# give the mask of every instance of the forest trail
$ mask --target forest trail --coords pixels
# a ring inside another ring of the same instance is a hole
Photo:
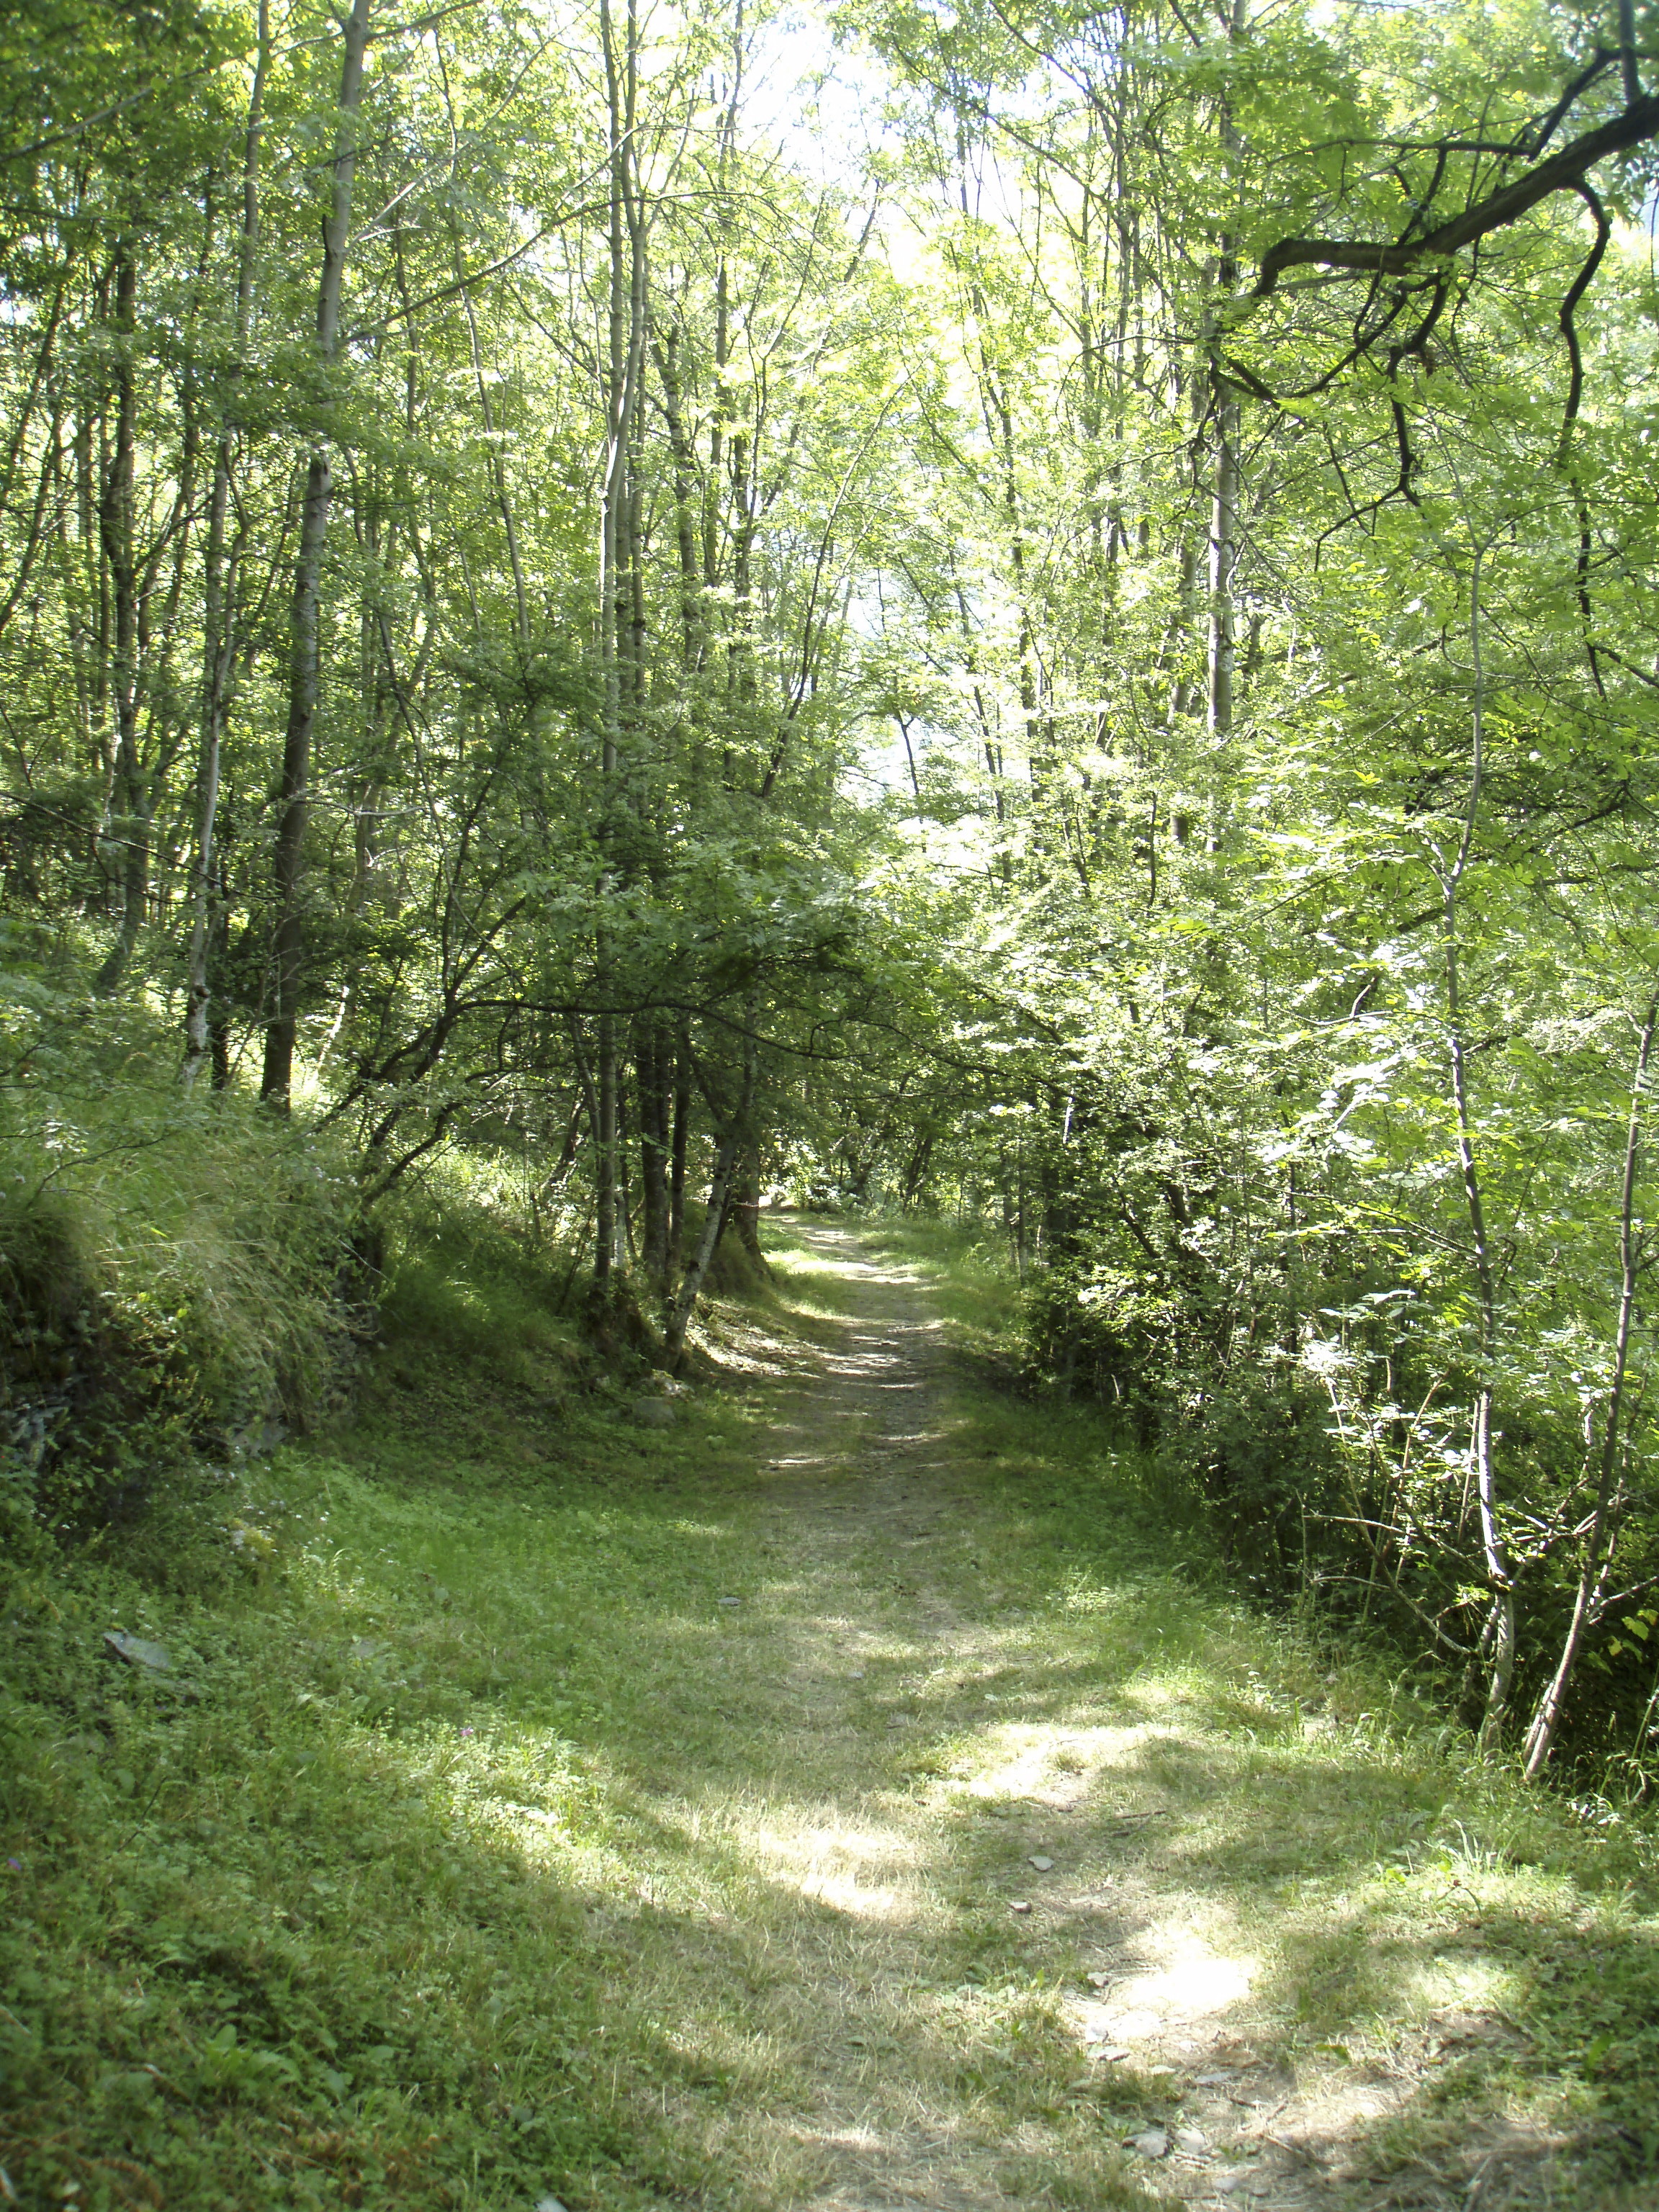
[[[1133,2202],[1138,2190],[1194,2203],[1291,2208],[1348,2196],[1392,2130],[1420,2204],[1503,2203],[1551,2149],[1547,2134],[1478,2097],[1478,2078],[1517,2040],[1498,2008],[1470,2000],[1494,1980],[1470,1935],[1480,1906],[1453,1888],[1434,1928],[1394,1935],[1361,1893],[1379,1862],[1423,1842],[1437,1811],[1419,1771],[1270,1686],[1243,1650],[1227,1651],[1228,1610],[1195,1594],[1184,1605],[1176,1559],[1133,1551],[1114,1579],[1030,1551],[1058,1476],[1038,1460],[988,1490],[987,1468],[1008,1465],[1022,1411],[964,1403],[924,1285],[858,1232],[816,1221],[796,1226],[797,1287],[820,1295],[818,1346],[763,1388],[763,1488],[744,1534],[757,1582],[722,1609],[710,1700],[732,1727],[695,1791],[694,1832],[734,1845],[743,1870],[729,1903],[753,1958],[744,2038],[778,2070],[763,2102],[727,2107],[720,2150],[757,2188],[842,2212],[907,2205],[969,2212],[1022,2198],[1073,2205]],[[1419,2166],[1413,2109],[1461,2069],[1477,2099]]]
[[[0,2120],[0,2198],[42,2212],[67,2201],[326,2212],[342,2204],[525,2212],[550,2198],[574,2212],[986,2212],[1018,2204],[1090,2212],[1177,2202],[1219,2212],[1644,2212],[1659,1933],[1634,1849],[1483,1762],[1385,1660],[1328,1648],[1243,1598],[1165,1482],[1087,1412],[988,1389],[961,1354],[1006,1313],[1007,1284],[935,1230],[773,1219],[774,1292],[714,1299],[701,1322],[702,1382],[659,1397],[638,1370],[579,1393],[404,1346],[351,1423],[245,1469],[235,1526],[258,1556],[228,1574],[223,1504],[191,1496],[142,1579],[102,1562],[14,1595],[11,1629],[31,1699],[9,1736],[31,1797],[3,1841],[0,2059],[30,2069]],[[115,1629],[171,1655],[158,1680],[108,1652]]]

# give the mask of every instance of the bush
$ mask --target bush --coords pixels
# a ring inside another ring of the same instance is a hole
[[[11,1528],[30,1520],[66,1534],[130,1518],[160,1473],[204,1448],[223,1454],[274,1420],[302,1427],[325,1405],[350,1351],[339,1282],[355,1207],[355,1188],[343,1164],[315,1133],[277,1121],[239,1096],[183,1097],[166,1042],[131,1011],[94,1010],[82,1019],[36,1019],[30,1035],[13,1030],[14,1059],[0,1080],[0,1488]]]
[[[577,1255],[549,1240],[498,1176],[487,1154],[450,1153],[386,1202],[377,1214],[379,1317],[386,1342],[405,1359],[441,1353],[445,1363],[482,1365],[501,1381],[532,1390],[552,1389],[577,1352],[576,1314],[586,1284]]]

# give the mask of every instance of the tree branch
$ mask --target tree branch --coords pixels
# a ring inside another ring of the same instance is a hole
[[[1281,240],[1263,255],[1255,284],[1240,303],[1246,306],[1273,294],[1283,272],[1296,267],[1319,266],[1359,275],[1405,276],[1425,258],[1449,256],[1518,220],[1556,192],[1580,190],[1587,171],[1601,161],[1644,143],[1659,135],[1659,95],[1643,95],[1632,101],[1616,118],[1577,138],[1558,153],[1420,237],[1386,242],[1310,239]]]

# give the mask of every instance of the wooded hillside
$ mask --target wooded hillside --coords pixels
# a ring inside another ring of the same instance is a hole
[[[1642,1794],[1654,1761],[1659,1589],[1648,1110],[1659,995],[1652,823],[1659,765],[1659,408],[1650,232],[1659,171],[1659,25],[1649,6],[1064,7],[860,0],[805,26],[725,0],[665,10],[276,0],[28,0],[0,14],[0,865],[3,865],[3,1237],[13,1523],[82,1532],[131,1507],[167,1454],[275,1409],[306,1419],[434,1213],[471,1207],[603,1341],[678,1364],[726,1224],[756,1252],[762,1197],[952,1211],[1004,1246],[1026,1285],[1018,1386],[1103,1403],[1220,1530],[1239,1573],[1404,1643],[1489,1748]]]

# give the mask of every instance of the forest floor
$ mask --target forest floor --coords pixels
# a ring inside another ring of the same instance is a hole
[[[966,2212],[1001,2205],[1426,2208],[1652,2205],[1658,1928],[1643,1836],[1494,1773],[1388,1669],[1242,1602],[1206,1546],[1094,1420],[990,1391],[962,1358],[974,1296],[914,1237],[808,1221],[777,1226],[777,1295],[715,1310],[696,1391],[617,1396],[574,1424],[409,1370],[328,1448],[282,1454],[238,1524],[270,1566],[212,1598],[86,1577],[53,1598],[64,1674],[33,1825],[6,1831],[22,1946],[0,2019],[17,2027],[0,2198],[46,2204],[708,2206]],[[84,1655],[105,1626],[162,1639],[188,1690]]]

